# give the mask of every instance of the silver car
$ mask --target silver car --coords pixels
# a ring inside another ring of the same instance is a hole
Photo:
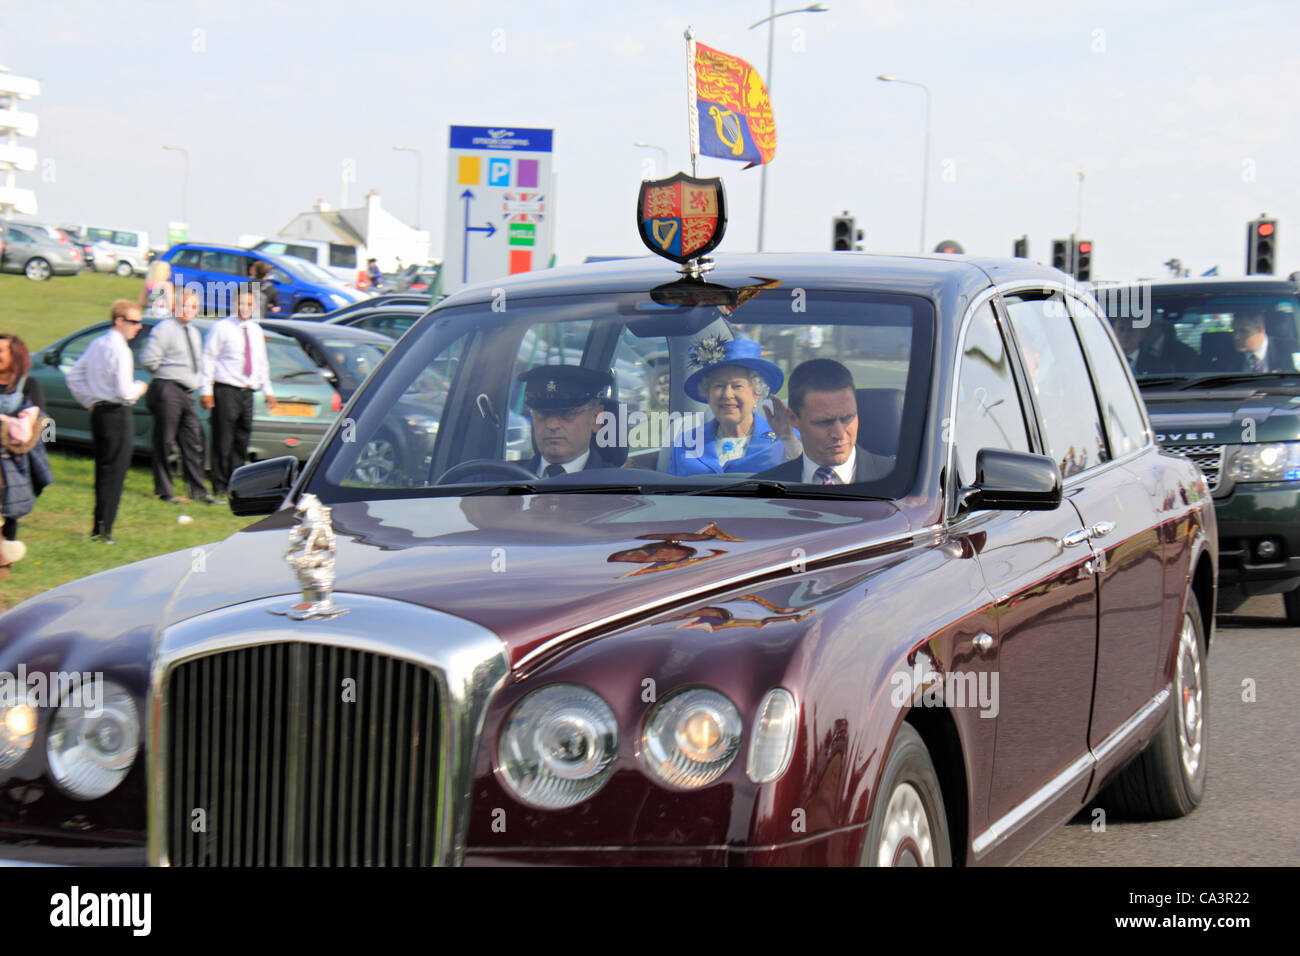
[[[9,223],[4,225],[4,237],[3,250],[0,254],[0,272],[20,273],[34,281],[44,281],[55,275],[76,275],[82,268],[82,253],[76,246],[51,237],[45,227],[29,224]]]

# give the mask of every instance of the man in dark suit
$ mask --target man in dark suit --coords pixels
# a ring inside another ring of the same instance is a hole
[[[1114,327],[1125,356],[1137,376],[1166,373],[1184,373],[1197,371],[1201,363],[1196,351],[1178,340],[1165,323],[1148,318],[1148,326],[1135,328],[1133,318],[1120,317],[1114,320]]]
[[[789,378],[788,399],[792,424],[797,429],[803,445],[802,455],[783,464],[759,473],[755,477],[789,482],[834,485],[877,480],[888,474],[894,467],[894,458],[875,454],[857,445],[858,421],[855,386],[852,375],[846,367],[837,361],[819,358],[807,361],[795,368]]]
[[[1257,311],[1241,311],[1234,316],[1233,330],[1233,341],[1240,359],[1239,372],[1296,372],[1292,356],[1274,339],[1267,335],[1264,315]]]
[[[616,466],[603,455],[595,440],[599,414],[604,410],[600,398],[612,382],[609,372],[574,366],[538,366],[521,375],[520,380],[525,386],[524,400],[531,413],[533,442],[538,453],[522,464],[540,478],[557,477],[567,473]]]

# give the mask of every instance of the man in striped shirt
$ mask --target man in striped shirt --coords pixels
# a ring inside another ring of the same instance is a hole
[[[129,300],[119,299],[112,304],[110,315],[114,327],[95,339],[66,375],[66,383],[73,397],[91,412],[91,428],[95,458],[95,499],[92,540],[115,545],[112,531],[132,453],[133,437],[132,406],[146,390],[146,384],[134,379],[134,360],[128,343],[141,329],[140,308]]]
[[[210,421],[212,444],[211,467],[213,488],[217,497],[226,495],[231,473],[245,462],[252,424],[253,392],[262,389],[268,410],[274,410],[276,403],[272,390],[264,333],[254,317],[256,299],[252,289],[240,291],[237,301],[237,315],[223,319],[212,326],[205,341],[203,359],[203,380],[200,396],[201,406],[212,411]]]

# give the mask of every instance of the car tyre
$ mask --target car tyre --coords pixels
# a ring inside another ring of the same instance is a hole
[[[1282,593],[1285,612],[1285,618],[1287,625],[1294,627],[1300,626],[1300,587],[1291,591]]]
[[[32,281],[45,281],[51,278],[52,269],[48,261],[43,258],[35,257],[30,260],[25,264],[24,271],[25,277]]]
[[[1169,819],[1185,816],[1198,806],[1204,796],[1208,747],[1208,694],[1207,644],[1196,605],[1193,601],[1185,612],[1179,635],[1174,687],[1174,699],[1156,736],[1102,793],[1096,802],[1102,807],[1125,815],[1151,819]]]
[[[882,772],[862,860],[864,866],[951,866],[951,847],[941,787],[928,751],[919,733],[910,724],[902,723],[899,728]]]
[[[134,272],[133,266],[128,261],[119,261],[114,270],[115,274],[122,277],[130,277]]]
[[[384,486],[398,470],[398,452],[397,445],[387,433],[381,432],[373,439],[365,444],[354,468],[354,476],[357,480],[369,485]]]
[[[313,300],[308,300],[299,303],[294,310],[294,314],[322,314],[326,311],[320,303]]]

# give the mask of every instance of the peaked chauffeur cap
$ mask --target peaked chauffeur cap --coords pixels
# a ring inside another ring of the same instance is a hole
[[[579,407],[599,397],[610,385],[612,380],[608,371],[563,365],[559,366],[538,366],[520,375],[519,379],[525,386],[525,403],[529,408],[541,411],[556,411]]]

